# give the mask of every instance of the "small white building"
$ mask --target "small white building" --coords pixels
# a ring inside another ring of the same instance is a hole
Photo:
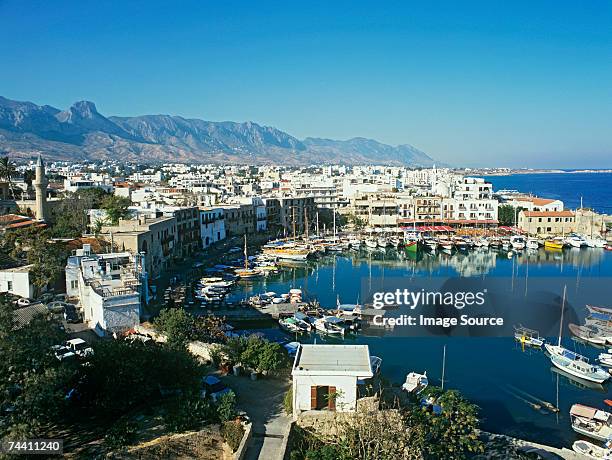
[[[35,293],[35,288],[31,282],[30,271],[34,268],[32,264],[23,266],[1,270],[0,271],[0,292],[5,293],[5,292],[27,298],[33,298]]]
[[[370,363],[369,349],[367,345],[311,345],[307,344],[300,346],[297,352],[292,370],[293,384],[293,415],[296,419],[301,412],[312,410],[327,410],[343,412],[355,412],[357,400],[357,380],[371,378],[373,374]]]
[[[141,299],[146,301],[147,285],[147,279],[142,256],[126,252],[103,254],[91,254],[89,245],[84,245],[83,249],[77,250],[77,254],[68,258],[66,269],[66,290],[68,298],[78,298],[78,305],[82,310],[85,323],[100,336],[115,333],[122,333],[140,324]]]

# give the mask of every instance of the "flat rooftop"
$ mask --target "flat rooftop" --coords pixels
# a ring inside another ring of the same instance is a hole
[[[295,360],[292,374],[297,375],[315,374],[326,375],[352,375],[362,377],[371,377],[372,375],[370,364],[370,357],[368,345],[321,345],[305,344],[300,347]]]

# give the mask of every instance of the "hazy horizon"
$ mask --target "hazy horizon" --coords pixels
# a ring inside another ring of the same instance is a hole
[[[128,116],[160,113],[216,121],[250,121],[280,129],[297,138],[314,137],[341,139],[364,137],[392,145],[410,144],[441,162],[459,166],[481,166],[584,169],[612,169],[612,27],[612,3],[594,1],[578,4],[516,2],[426,3],[401,2],[384,6],[365,2],[292,4],[268,2],[184,2],[178,6],[156,1],[122,3],[26,2],[0,0],[0,48],[4,66],[0,78],[3,97],[66,108],[77,100],[92,100],[103,115]]]

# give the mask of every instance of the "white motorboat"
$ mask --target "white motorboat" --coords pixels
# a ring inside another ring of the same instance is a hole
[[[585,237],[584,239],[588,247],[595,248],[604,248],[607,242],[603,239],[598,237]]]
[[[358,249],[361,245],[361,240],[357,238],[352,238],[350,239],[349,239],[348,243],[352,249]]]
[[[510,238],[510,243],[512,247],[512,249],[517,250],[523,250],[526,246],[526,241],[524,237],[519,235],[515,235]]]
[[[337,324],[336,323],[335,319],[338,319],[335,317],[324,317],[315,320],[314,325],[315,329],[319,332],[327,334],[332,335],[344,336],[345,332],[345,328]]]
[[[612,353],[610,353],[612,350],[608,350],[608,352],[606,353],[600,353],[598,357],[598,360],[601,365],[612,368]]]
[[[605,447],[601,447],[594,444],[590,442],[583,440],[578,440],[573,443],[572,448],[575,452],[587,458],[593,459],[604,460],[612,460],[612,449]]]
[[[610,377],[609,373],[599,366],[591,364],[587,358],[579,354],[573,352],[567,349],[563,348],[561,354],[551,354],[550,358],[553,365],[567,373],[591,382],[600,383],[607,381]],[[547,350],[549,349],[548,344],[546,346]]]
[[[612,435],[612,414],[606,411],[579,404],[574,404],[570,410],[570,414],[572,429],[579,434],[601,441],[607,441]]]
[[[438,246],[438,242],[434,239],[432,238],[428,238],[423,241],[425,247],[432,251],[434,251],[436,250]]]
[[[385,248],[391,245],[388,239],[384,237],[379,237],[377,240],[377,245],[382,248]]]
[[[526,243],[526,247],[529,249],[531,249],[535,250],[539,249],[539,243],[537,239],[535,238],[528,238]]]
[[[515,327],[515,331],[514,335],[515,339],[522,344],[529,346],[537,347],[541,347],[545,342],[545,338],[540,337],[538,331],[526,328],[519,324],[519,327]]]
[[[565,242],[569,245],[574,248],[580,248],[584,246],[587,246],[587,243],[583,237],[573,234],[575,235],[571,235],[565,239]]]
[[[289,332],[294,333],[306,333],[311,331],[311,325],[305,321],[302,320],[295,317],[289,317],[287,318],[279,319],[279,326],[283,329]]]
[[[405,383],[402,386],[402,390],[409,392],[407,393],[417,394],[421,393],[428,385],[428,379],[426,373],[421,374],[414,372],[410,372],[412,373],[407,374]]]

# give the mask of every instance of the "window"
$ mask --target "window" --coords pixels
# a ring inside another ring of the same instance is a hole
[[[8,282],[7,280],[7,289],[8,291],[12,291],[13,287],[13,282],[9,280]]]

